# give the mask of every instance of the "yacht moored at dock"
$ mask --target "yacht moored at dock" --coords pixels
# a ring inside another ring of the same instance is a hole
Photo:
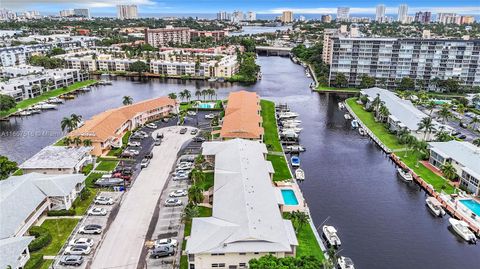
[[[443,217],[446,213],[442,207],[441,203],[434,197],[431,197],[431,196],[426,199],[426,204],[428,208],[429,208],[431,213],[438,217]]]
[[[303,170],[299,168],[295,170],[295,178],[298,180],[304,180],[305,178],[305,174]]]
[[[340,269],[353,269],[355,268],[352,259],[344,256],[340,256],[337,260],[337,267]]]
[[[48,103],[53,104],[63,104],[64,102],[65,101],[57,97],[52,97],[53,98],[49,98],[47,101]]]
[[[299,116],[299,114],[294,112],[283,112],[279,113],[277,117],[279,118],[277,119],[283,120],[281,119],[286,119],[295,118]]]
[[[359,127],[359,124],[357,120],[355,119],[354,118],[351,122],[351,125],[353,129],[355,129]]]
[[[324,225],[322,228],[324,238],[325,238],[329,246],[338,248],[339,247],[341,246],[341,241],[337,234],[337,231],[335,227],[334,226]]]
[[[299,167],[300,165],[300,158],[298,156],[295,156],[291,157],[291,163],[292,167]]]
[[[306,150],[305,147],[304,147],[300,145],[288,145],[290,146],[286,146],[285,150],[287,151],[285,152],[292,153],[297,153],[304,152]]]
[[[401,168],[398,168],[397,171],[398,176],[404,181],[407,182],[412,182],[413,180],[413,178],[411,174],[408,170],[405,170]]]
[[[450,217],[449,221],[454,231],[461,237],[466,241],[473,244],[476,244],[476,237],[473,233],[468,227],[468,224],[464,221],[458,220]]]
[[[338,102],[338,106],[340,110],[346,109],[345,108],[345,104],[344,106],[343,102]]]
[[[344,117],[347,121],[348,120],[352,119],[352,116],[350,114],[346,113],[345,115],[344,113]]]

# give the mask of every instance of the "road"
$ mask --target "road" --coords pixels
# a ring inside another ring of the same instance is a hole
[[[183,144],[193,137],[189,133],[182,135],[178,134],[181,127],[174,126],[158,130],[164,134],[164,138],[160,146],[154,147],[153,152],[153,158],[149,166],[142,170],[133,186],[127,194],[114,221],[109,229],[94,258],[91,267],[96,269],[111,268],[136,268],[144,246],[145,239],[154,211],[170,172],[176,160],[177,155]]]

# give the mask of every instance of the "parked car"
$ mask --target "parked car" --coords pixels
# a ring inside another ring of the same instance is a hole
[[[189,130],[187,128],[183,128],[180,130],[180,134],[184,134]]]
[[[87,224],[89,225],[85,225],[81,227],[80,226],[78,233],[83,234],[101,234],[102,230],[103,229],[101,225],[93,224]]]
[[[191,169],[193,165],[190,163],[188,164],[181,164],[177,166],[177,170],[186,170]]]
[[[60,259],[59,264],[65,266],[78,266],[82,265],[84,260],[82,256],[76,255],[65,255]]]
[[[160,139],[163,139],[164,137],[163,133],[157,133],[157,136],[156,137]]]
[[[187,111],[187,115],[191,116],[195,116],[198,114],[194,111]]]
[[[196,135],[198,133],[198,129],[194,129],[189,133],[192,135]]]
[[[96,186],[101,187],[106,187],[119,186],[124,184],[124,180],[120,178],[111,178],[107,179],[98,179],[95,183]]]
[[[205,138],[198,136],[195,137],[191,140],[194,142],[204,142],[205,140]]]
[[[169,239],[163,239],[155,240],[154,243],[154,247],[156,248],[163,247],[167,246],[166,247],[174,248],[178,246],[178,242],[177,240],[172,238],[167,238]]]
[[[189,178],[187,174],[184,174],[180,175],[176,175],[172,177],[172,179],[173,181],[186,180]]]
[[[101,196],[99,196],[95,198],[94,203],[98,205],[113,205],[114,201],[111,197]]]
[[[166,123],[169,121],[169,118],[163,118],[162,121]]]
[[[144,131],[138,131],[135,133],[141,136],[143,136],[143,138],[147,138],[148,136],[148,134]]]
[[[179,159],[181,163],[182,162],[194,162],[196,157],[197,156],[189,155],[185,155],[183,156]]]
[[[458,137],[456,138],[463,140],[467,138],[466,135],[462,134],[460,134],[456,136]]]
[[[67,246],[65,250],[64,251],[64,255],[88,255],[91,251],[91,247],[89,246],[74,245],[72,246]]]
[[[464,123],[465,122],[461,122],[460,121],[459,126],[463,128],[468,128],[468,124]]]
[[[153,129],[157,129],[157,125],[156,125],[152,123],[148,123],[150,124],[146,124],[146,127]]]
[[[127,180],[127,181],[131,180],[131,174],[129,174],[121,172],[117,172],[112,175],[113,178],[118,179],[122,179],[122,183],[123,185],[123,180]]]
[[[106,216],[107,214],[107,210],[104,208],[94,207],[89,210],[88,211],[88,215],[91,216]]]
[[[204,119],[213,119],[215,116],[215,114],[211,113],[210,114],[206,114],[204,117],[206,118]]]
[[[131,158],[135,156],[134,154],[128,151],[123,151],[120,155],[121,158]]]
[[[81,245],[93,247],[94,243],[93,239],[87,238],[78,238],[76,239],[72,239],[69,243],[69,245],[74,245],[81,246]]]
[[[174,198],[170,199],[167,199],[164,204],[167,207],[171,207],[180,206],[182,205],[182,201],[178,199]]]
[[[134,147],[138,147],[142,145],[141,144],[139,141],[129,141],[127,145],[130,146]]]
[[[172,191],[169,195],[169,197],[174,197],[172,198],[179,197],[183,197],[188,195],[188,194],[187,190],[183,189],[179,189],[179,190]]]
[[[150,163],[150,159],[148,158],[144,158],[141,162],[141,168],[145,168],[148,167],[149,163]]]
[[[153,157],[153,152],[150,152],[146,154],[145,157],[145,158],[152,159]]]
[[[152,251],[151,256],[156,259],[164,257],[172,256],[174,255],[174,251],[172,248],[163,246],[162,247],[154,248]]]
[[[161,144],[161,140],[159,139],[155,139],[154,144],[154,146],[160,146]]]
[[[456,136],[460,134],[462,134],[458,131],[454,131],[450,134],[453,136]]]
[[[139,150],[134,149],[130,148],[128,148],[123,152],[126,152],[132,155],[136,155],[135,156],[139,155],[140,151],[139,153]]]

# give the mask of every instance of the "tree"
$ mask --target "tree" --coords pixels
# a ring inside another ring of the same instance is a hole
[[[478,139],[474,139],[472,142],[472,144],[477,145],[475,146],[480,147],[480,138],[476,138]]]
[[[72,125],[76,126],[74,127],[76,128],[78,127],[82,120],[82,116],[80,115],[75,114],[71,114],[70,119],[72,121]]]
[[[202,202],[204,197],[203,196],[203,192],[201,188],[195,184],[188,189],[188,196],[189,202],[194,204],[196,205]]]
[[[457,177],[456,170],[450,162],[446,162],[445,164],[441,166],[441,170],[443,174],[443,175],[446,179],[451,180],[455,179]]]
[[[123,105],[131,105],[133,102],[133,98],[130,96],[123,96],[123,102],[122,100]]]
[[[448,106],[444,105],[438,113],[440,117],[444,122],[448,120],[451,116],[451,114],[450,110]]]
[[[418,129],[419,131],[422,130],[424,131],[424,139],[422,140],[426,140],[428,134],[432,132],[434,128],[434,125],[431,117],[424,117],[426,118],[422,118],[422,119],[418,124]]]
[[[205,174],[199,169],[193,169],[191,173],[190,172],[190,176],[195,186],[196,185],[204,181],[205,179]]]
[[[72,140],[72,143],[76,145],[74,146],[78,146],[77,147],[82,144],[82,142],[81,138],[77,136],[78,137],[74,137]]]
[[[404,91],[409,90],[413,90],[415,89],[415,85],[414,80],[409,77],[403,77],[398,86],[400,90]]]
[[[380,96],[378,93],[372,102],[372,104],[371,104],[374,108],[375,112],[375,116],[377,116],[378,110],[380,106],[382,103],[381,98],[380,100]]]
[[[143,72],[147,72],[149,71],[149,67],[148,64],[142,61],[136,61],[130,65],[129,71],[134,72],[136,72],[140,75],[138,76],[142,76]]]
[[[184,90],[183,91],[184,95],[187,100],[187,102],[190,100],[191,96],[191,92],[187,89],[186,89]]]
[[[386,120],[390,114],[390,113],[387,107],[383,105],[382,105],[379,110],[380,121],[382,122],[386,121]]]
[[[431,115],[432,114],[434,109],[436,106],[436,105],[435,101],[431,100],[426,104],[426,108],[430,110],[429,115]]]
[[[7,178],[14,172],[18,169],[17,163],[13,161],[11,161],[5,156],[1,156],[0,154],[0,180],[3,180]]]
[[[8,95],[6,95],[0,94],[0,111],[7,111],[13,108],[15,108],[16,104],[15,99],[12,97]]]
[[[179,94],[180,99],[183,101],[186,97],[184,90],[183,92],[182,90]]]
[[[460,82],[458,79],[452,78],[450,78],[446,80],[442,83],[444,89],[448,92],[458,92],[460,88]]]
[[[202,94],[204,101],[205,101],[207,94],[208,96],[208,92],[205,88],[203,91],[202,89]]]
[[[441,142],[447,142],[452,140],[453,139],[451,135],[450,136],[447,132],[443,131],[441,131],[436,134],[436,141]]]
[[[83,145],[86,147],[92,146],[93,142],[92,144],[92,140],[88,139],[84,139],[86,140],[83,140]]]
[[[175,100],[177,99],[177,95],[174,93],[169,93],[168,96],[170,99]]]
[[[290,257],[278,258],[274,256],[270,255],[260,257],[259,259],[253,259],[249,261],[249,268],[252,269],[318,269],[325,268],[322,263],[319,259],[313,256]]]
[[[473,129],[476,130],[477,124],[478,123],[480,122],[480,118],[478,116],[474,116],[476,117],[473,117],[470,123],[471,124]]]
[[[303,226],[308,223],[309,219],[308,215],[304,212],[297,210],[298,211],[291,212],[290,216],[291,216],[292,223],[294,224],[296,233],[298,233]]]
[[[72,144],[72,139],[69,137],[67,136],[63,138],[62,141],[65,146],[70,146],[68,145]]]
[[[345,75],[346,74],[341,73],[337,73],[335,78],[335,82],[334,82],[336,87],[343,88],[347,87],[348,83],[348,81]]]
[[[197,206],[193,204],[188,204],[185,208],[182,215],[182,220],[185,222],[191,220],[191,219],[199,216],[200,214],[198,206]]]
[[[367,75],[363,75],[361,78],[360,88],[361,87],[363,89],[367,88],[371,88],[371,87],[375,86],[376,81],[375,78],[371,77]]]
[[[465,112],[466,108],[463,104],[459,104],[457,107],[457,112],[463,115]]]
[[[202,94],[201,90],[196,90],[195,92],[195,96],[197,99],[197,101],[199,101],[201,96],[202,96]]]
[[[62,131],[64,131],[71,132],[76,126],[76,125],[72,120],[72,119],[68,117],[64,117],[61,121],[61,127]]]

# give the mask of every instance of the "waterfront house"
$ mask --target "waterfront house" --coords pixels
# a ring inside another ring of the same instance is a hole
[[[189,268],[199,269],[214,268],[247,268],[249,260],[266,255],[271,255],[279,257],[295,256],[298,241],[292,224],[290,220],[283,219],[272,178],[274,171],[270,162],[265,159],[267,152],[265,144],[255,141],[240,139],[233,139],[226,141],[207,142],[203,144],[202,154],[210,161],[214,162],[214,176],[213,207],[212,216],[193,218],[191,234],[187,241],[186,250],[188,256]]]
[[[460,180],[460,186],[477,196],[480,196],[480,148],[468,142],[462,142],[453,140],[446,142],[429,142],[429,148],[430,152],[429,163],[439,169],[448,162],[454,167]]]
[[[52,174],[67,174],[80,173],[83,167],[88,164],[93,162],[92,156],[89,154],[93,147],[75,147],[53,146],[47,146],[32,157],[24,162],[20,166],[24,174],[35,172],[35,173]]]
[[[387,121],[390,131],[397,132],[403,129],[409,132],[418,139],[423,139],[430,140],[434,138],[434,132],[429,133],[425,138],[425,130],[419,130],[419,123],[425,118],[429,116],[415,107],[410,100],[405,100],[400,98],[392,92],[388,90],[376,87],[361,90],[360,95],[367,97],[366,109],[373,109],[372,104],[376,97],[378,96],[383,104],[388,108],[389,114]],[[433,120],[434,127],[439,129],[440,124]]]
[[[262,126],[263,121],[261,115],[260,97],[255,93],[242,90],[240,91],[230,93],[228,99],[225,110],[225,114],[220,132],[220,138],[224,140],[228,139],[237,138],[256,140],[263,140],[264,130]]]
[[[90,119],[86,121],[84,125],[68,134],[71,137],[79,137],[82,141],[88,139],[92,141],[93,148],[91,154],[97,156],[105,155],[114,147],[118,148],[122,146],[122,138],[127,131],[133,130],[149,122],[161,119],[170,115],[178,112],[178,106],[175,100],[165,97],[151,99],[114,109],[109,110],[94,116]]]
[[[0,181],[0,189],[2,193],[0,200],[0,268],[7,268],[3,265],[9,265],[13,268],[22,268],[29,257],[29,253],[27,247],[33,238],[26,235],[30,227],[34,225],[40,217],[50,210],[70,209],[72,204],[84,187],[85,176],[81,174],[67,175],[47,175],[36,173],[19,176],[12,176],[4,180]]]

